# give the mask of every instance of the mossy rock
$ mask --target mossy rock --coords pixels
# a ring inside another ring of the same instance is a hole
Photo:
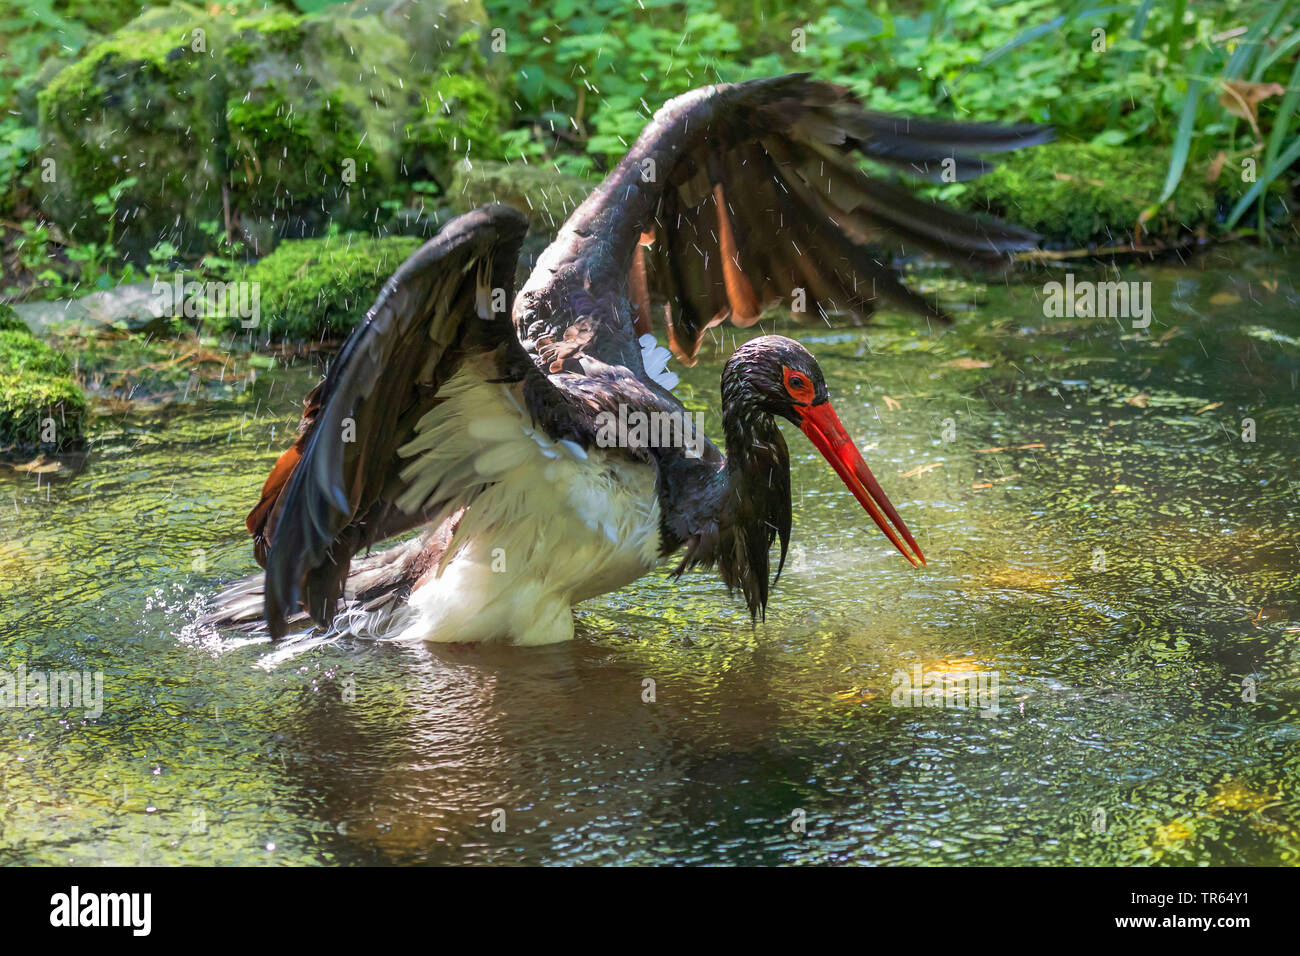
[[[0,451],[23,452],[39,449],[59,451],[76,447],[84,441],[88,412],[86,397],[72,377],[68,359],[31,335],[8,306],[0,306]]]
[[[458,165],[450,196],[453,207],[457,212],[463,213],[492,202],[500,202],[516,208],[528,216],[531,229],[539,234],[553,235],[578,205],[584,200],[595,184],[585,179],[559,173],[552,166],[482,161]]]
[[[285,240],[273,252],[246,270],[240,279],[259,284],[261,321],[255,334],[277,340],[344,336],[371,306],[384,283],[404,260],[419,248],[421,240],[410,237],[375,238],[361,234],[345,234],[319,239]],[[237,317],[218,321],[225,330],[242,331]]]
[[[44,149],[32,161],[55,160],[53,181],[36,183],[43,210],[76,239],[103,241],[110,218],[95,209],[94,199],[128,178],[136,180],[117,201],[115,243],[120,251],[141,262],[156,243],[168,241],[184,252],[204,251],[209,241],[200,226],[224,221],[226,209],[258,252],[267,252],[278,238],[318,235],[332,222],[346,229],[370,226],[385,217],[384,206],[420,178],[448,184],[456,151],[466,144],[446,130],[458,124],[478,139],[473,149],[500,149],[493,132],[507,109],[489,70],[483,69],[475,29],[486,20],[479,0],[390,0],[380,3],[335,4],[305,17],[274,7],[249,16],[179,3],[149,10],[54,74],[35,98]]]
[[[94,199],[121,182],[136,180],[117,200],[116,244],[127,254],[143,255],[154,243],[166,240],[186,248],[199,222],[221,217],[221,183],[225,165],[222,134],[226,92],[214,50],[223,42],[221,23],[199,8],[179,2],[163,10],[150,10],[109,38],[92,46],[77,60],[57,73],[37,96],[40,134],[45,147],[35,161],[53,160],[50,182],[43,175],[35,185],[44,211],[76,241],[103,241],[109,236],[108,217],[96,211]]]
[[[1209,232],[1215,228],[1217,209],[1213,192],[1196,170],[1188,169],[1170,201],[1158,203],[1169,165],[1169,150],[1109,147],[1075,143],[1055,143],[1007,155],[996,170],[965,185],[956,202],[969,209],[992,214],[1040,233],[1048,246],[1075,248],[1128,242],[1145,214],[1144,230],[1151,235],[1171,238],[1199,228]]]

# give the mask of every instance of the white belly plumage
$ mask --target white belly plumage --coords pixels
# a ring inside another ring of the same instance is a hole
[[[573,634],[572,605],[623,586],[653,569],[659,562],[659,512],[654,468],[593,448],[588,451],[569,441],[554,442],[535,428],[506,385],[488,383],[466,368],[440,390],[443,401],[418,426],[419,435],[399,451],[410,460],[402,474],[410,487],[397,504],[410,511],[420,507],[433,490],[471,502],[460,523],[439,575],[429,575],[408,598],[397,639],[439,642],[511,641],[526,646],[570,640]]]

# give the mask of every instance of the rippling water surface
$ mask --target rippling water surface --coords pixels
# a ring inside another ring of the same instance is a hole
[[[784,863],[981,864],[1296,863],[1300,855],[1300,296],[1293,282],[1300,261],[1246,251],[1124,273],[1153,285],[1155,320],[1146,332],[1114,319],[1044,319],[1040,285],[961,287],[952,294],[978,303],[953,332],[934,337],[900,316],[868,329],[806,330],[798,335],[820,359],[841,416],[931,559],[919,573],[893,551],[803,437],[789,429],[796,503],[793,552],[765,624],[755,627],[712,575],[653,576],[581,608],[577,641],[544,649],[456,646],[425,650],[349,640],[273,656],[272,645],[185,637],[185,626],[219,585],[255,569],[241,520],[296,420],[295,402],[314,380],[308,366],[265,374],[246,392],[101,421],[91,456],[77,473],[36,477],[0,471],[0,660],[5,668],[102,671],[103,715],[56,709],[0,709],[0,863]],[[958,691],[962,674],[982,674],[987,695],[970,706],[895,706],[899,671]],[[683,373],[682,392],[704,406],[716,437],[721,349]]]

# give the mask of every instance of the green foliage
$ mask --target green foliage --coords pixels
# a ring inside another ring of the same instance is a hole
[[[509,23],[508,35],[519,39],[507,42],[506,54],[510,59],[517,98],[536,143],[565,142],[580,144],[585,155],[567,163],[567,171],[578,173],[607,166],[621,157],[656,108],[667,98],[724,77],[720,69],[738,75],[742,41],[740,29],[705,2],[628,4],[619,0],[594,0],[590,3],[561,0],[538,4],[525,0],[501,0],[488,4],[493,21]],[[519,153],[507,153],[507,159],[529,154],[527,142],[514,137],[510,142]],[[554,159],[566,154],[550,149]]]
[[[257,332],[279,339],[306,339],[344,335],[371,305],[383,283],[401,263],[420,246],[420,240],[406,237],[376,238],[358,234],[343,234],[320,239],[288,240],[243,273],[242,280],[259,283],[262,322]],[[225,319],[223,328],[240,331],[238,318]]]
[[[620,157],[655,108],[668,98],[703,83],[802,70],[849,85],[873,108],[908,113],[1052,123],[1064,138],[1164,154],[1165,174],[1150,194],[1140,197],[1143,210],[1186,189],[1200,215],[1190,226],[1213,226],[1215,205],[1201,202],[1203,178],[1220,151],[1226,155],[1216,187],[1224,199],[1249,208],[1267,188],[1229,174],[1256,157],[1261,178],[1277,178],[1296,161],[1297,65],[1299,7],[1279,0],[1209,0],[1193,5],[1087,0],[930,0],[920,3],[853,4],[832,0],[795,11],[779,5],[673,0],[632,5],[619,0],[495,0],[488,8],[510,25],[509,36],[531,38],[506,44],[527,126],[502,136],[507,156],[554,162],[579,173],[603,169]],[[1286,98],[1275,92],[1256,102],[1251,120],[1233,115],[1224,101],[1231,81],[1285,86]]]
[[[506,123],[506,104],[481,76],[461,74],[448,74],[436,79],[431,89],[423,95],[426,114],[406,127],[406,136],[416,150],[423,149],[436,155],[443,166],[451,166],[454,158],[475,156],[496,157],[502,154],[502,130]]]
[[[218,5],[142,4],[129,0],[31,0],[0,15],[6,51],[0,74],[0,216],[9,221],[6,294],[41,298],[89,291],[135,275],[122,253],[147,270],[184,266],[232,278],[247,256],[225,233],[218,182],[255,248],[292,220],[295,236],[333,229],[380,229],[396,212],[451,190],[511,197],[538,191],[520,177],[561,174],[564,186],[543,196],[540,227],[568,202],[570,180],[597,178],[619,159],[663,101],[703,84],[800,70],[849,85],[873,108],[907,113],[1052,123],[1063,141],[1122,148],[1123,153],[1052,150],[1051,168],[1070,178],[1038,178],[1048,160],[1031,152],[1009,157],[995,179],[938,191],[961,204],[998,209],[1067,245],[1131,233],[1140,216],[1147,230],[1266,231],[1294,208],[1288,174],[1300,158],[1300,8],[1291,0],[1116,0],[815,0],[798,8],[770,0],[486,0],[487,20],[434,41],[415,29],[398,44],[382,18],[330,8],[329,0],[232,0]],[[177,56],[178,30],[191,21],[209,27],[209,57]],[[59,188],[38,183],[39,163],[59,150]],[[56,147],[31,125],[39,111],[50,129],[67,131]],[[356,182],[342,179],[345,159],[356,163]],[[1107,164],[1089,171],[1078,164],[1090,157]],[[1096,190],[1087,181],[1116,182],[1117,189]],[[125,126],[132,151],[117,149]],[[502,26],[504,50],[492,37]]]
[[[123,192],[136,183],[134,177],[128,177],[93,198],[92,204],[97,214],[106,221],[107,241],[90,240],[74,244],[56,241],[49,223],[24,220],[14,241],[17,262],[31,279],[27,288],[15,287],[6,289],[6,293],[32,300],[49,299],[106,289],[116,284],[135,280],[135,268],[129,264],[117,266],[118,257],[113,244],[116,206]]]

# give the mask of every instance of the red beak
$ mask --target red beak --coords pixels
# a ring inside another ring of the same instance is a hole
[[[802,417],[801,429],[827,460],[874,521],[899,551],[917,568],[926,565],[924,555],[894,507],[870,471],[829,402],[817,405],[794,406]]]

